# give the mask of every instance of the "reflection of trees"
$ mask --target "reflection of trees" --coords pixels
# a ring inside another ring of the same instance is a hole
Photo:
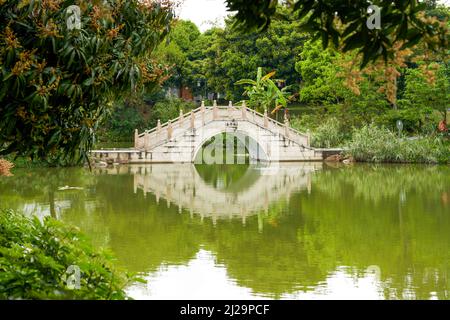
[[[181,264],[186,263],[194,257],[200,246],[200,240],[198,236],[201,232],[199,221],[190,219],[189,215],[180,215],[177,208],[167,208],[165,203],[157,204],[153,197],[144,198],[142,193],[133,194],[133,175],[102,175],[97,177],[97,183],[95,184],[96,208],[95,212],[66,212],[64,219],[76,224],[86,226],[82,229],[95,237],[97,233],[96,226],[104,226],[107,230],[108,236],[103,245],[107,245],[112,248],[121,263],[131,271],[137,272],[154,271],[162,264]],[[83,221],[94,213],[97,221],[86,225]]]
[[[325,171],[314,176],[314,188],[317,192],[313,193],[306,201],[302,201],[302,212],[307,223],[302,231],[308,233],[308,229],[314,230],[314,235],[322,234],[328,236],[324,245],[332,244],[335,249],[336,262],[341,265],[354,266],[359,273],[372,264],[381,267],[381,278],[384,284],[384,292],[387,297],[402,298],[402,293],[413,292],[417,298],[430,298],[430,292],[436,292],[438,297],[448,299],[450,250],[450,219],[448,205],[440,201],[441,192],[450,189],[450,170],[446,167],[383,167],[356,167],[348,169]]]
[[[255,170],[251,170],[249,165],[222,165],[212,166],[203,164],[201,165],[196,165],[195,167],[201,178],[207,183],[212,185],[218,189],[223,189],[227,191],[238,192],[246,189],[256,182],[259,177],[259,173]]]
[[[278,216],[275,222],[270,210],[262,233],[258,231],[258,217],[252,217],[248,220],[245,228],[237,221],[218,224],[214,230],[210,230],[209,243],[209,248],[217,254],[218,261],[226,266],[228,275],[236,280],[238,284],[250,288],[257,293],[263,294],[278,299],[282,294],[291,293],[295,291],[312,289],[320,282],[324,280],[329,272],[333,271],[334,264],[326,264],[328,256],[311,260],[309,248],[298,238],[297,231],[305,226],[301,215],[290,215]]]
[[[49,204],[51,214],[56,217],[56,211],[55,200],[62,199],[71,201],[72,207],[84,207],[84,191],[70,191],[58,192],[58,187],[71,186],[84,186],[92,182],[94,178],[88,171],[82,168],[73,168],[65,169],[49,168],[41,169],[37,168],[32,170],[18,169],[14,171],[14,177],[0,179],[0,207],[5,208],[11,208],[20,210],[25,200],[36,202]]]
[[[387,298],[401,298],[405,297],[430,298],[430,293],[435,292],[439,299],[449,299],[450,219],[448,206],[440,201],[440,192],[450,189],[450,178],[446,168],[425,168],[412,170],[397,168],[359,167],[355,168],[319,172],[315,174],[312,195],[298,194],[291,199],[288,207],[271,209],[265,218],[263,232],[258,234],[257,217],[248,218],[245,230],[237,222],[220,224],[212,231],[209,240],[211,250],[215,251],[220,262],[227,266],[228,274],[241,284],[261,293],[277,296],[300,289],[307,290],[315,287],[340,266],[348,266],[353,276],[362,276],[369,266],[377,265],[381,270],[382,291]],[[364,180],[373,195],[363,193]],[[395,188],[393,181],[397,181],[402,188]]]
[[[148,193],[146,199],[140,190],[134,195],[133,175],[100,175],[94,176],[76,171],[58,179],[55,185],[75,185],[70,181],[79,181],[85,188],[84,192],[65,193],[55,192],[55,200],[70,199],[73,204],[62,216],[64,220],[78,225],[93,238],[98,245],[108,246],[114,251],[120,262],[131,271],[155,271],[162,265],[187,263],[203,247],[215,253],[219,262],[227,268],[229,276],[239,284],[248,287],[261,294],[276,297],[299,290],[313,290],[340,266],[348,266],[348,272],[355,276],[361,276],[369,266],[376,265],[381,269],[382,290],[386,297],[402,297],[403,293],[410,291],[418,298],[429,298],[432,291],[441,299],[449,298],[450,225],[449,204],[441,199],[442,193],[450,191],[450,167],[430,167],[356,166],[351,168],[323,170],[314,174],[311,194],[300,192],[270,205],[268,211],[246,218],[245,227],[240,219],[218,220],[215,227],[209,218],[202,222],[198,216],[191,217],[187,212],[178,213],[178,207],[168,208],[164,200],[157,204],[155,198]],[[32,188],[27,185],[40,178],[18,176],[16,183],[0,181],[0,200],[20,204],[20,193],[29,199],[48,202],[47,191],[39,182]],[[233,171],[231,181],[240,181]],[[208,172],[211,177],[217,177],[218,173]]]
[[[317,189],[324,190],[329,194],[339,198],[346,196],[345,192],[351,192],[352,196],[375,202],[383,201],[385,198],[398,197],[401,192],[431,196],[433,198],[439,195],[437,192],[450,191],[449,186],[450,166],[444,166],[404,165],[360,165],[351,167],[342,167],[335,170],[325,170],[319,175],[314,175],[314,181]]]

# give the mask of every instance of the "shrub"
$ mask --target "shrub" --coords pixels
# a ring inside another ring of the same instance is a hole
[[[327,148],[338,147],[344,143],[345,139],[340,123],[336,118],[330,118],[313,130],[312,135],[312,142],[311,140],[312,145],[318,147],[323,148]]]
[[[46,217],[42,223],[38,218],[28,218],[11,210],[0,211],[0,299],[126,299],[124,288],[131,277],[115,270],[112,266],[112,257],[105,253],[95,251],[79,231],[72,227],[64,226],[61,222]],[[69,290],[66,281],[70,275],[66,272],[69,266],[78,266],[80,270],[80,289]]]
[[[155,127],[158,119],[163,123],[164,123],[179,116],[180,110],[182,110],[185,114],[196,108],[195,103],[191,102],[187,102],[177,98],[166,98],[166,99],[156,102],[152,110],[152,115],[151,119],[152,119],[149,123],[149,127]]]
[[[331,117],[326,118],[324,121],[315,126],[314,121],[310,116],[304,116],[301,118],[296,118],[290,123],[293,128],[303,132],[310,130],[312,138],[311,141],[311,146],[319,148],[331,148],[341,146],[345,142],[346,138],[345,132],[342,129],[341,123],[337,118]]]
[[[312,131],[316,128],[319,124],[318,116],[311,114],[304,114],[300,116],[293,117],[290,122],[291,127],[301,132]]]
[[[4,159],[1,159],[0,157],[0,176],[10,176],[12,175],[10,171],[14,166],[14,164]]]
[[[115,103],[110,113],[106,118],[101,128],[97,133],[97,137],[99,141],[115,142],[132,141],[134,137],[134,130],[137,129],[141,131],[146,129],[146,118],[145,112],[150,109],[150,106],[146,105],[143,99],[139,97],[139,98],[132,97]]]
[[[185,114],[196,107],[194,103],[185,101],[177,98],[164,98],[158,97],[158,101],[148,100],[156,94],[150,97],[144,95],[138,96],[132,96],[122,101],[118,101],[114,106],[112,111],[104,121],[102,127],[97,133],[98,142],[129,142],[134,140],[134,130],[138,128],[139,132],[156,127],[158,118],[163,123],[178,117],[181,109]]]
[[[347,153],[352,156],[358,161],[371,162],[415,163],[446,163],[450,162],[450,146],[444,139],[437,136],[413,139],[409,139],[401,138],[388,129],[371,124],[372,125],[366,125],[359,129],[354,129],[352,139],[349,144]]]
[[[396,131],[396,122],[400,119],[403,123],[403,132],[411,134],[420,134],[429,135],[434,133],[441,118],[439,113],[435,112],[430,108],[416,108],[412,107],[410,102],[399,101],[399,103],[401,108],[396,110],[394,109],[382,113],[373,120],[377,125],[384,126],[391,130]]]

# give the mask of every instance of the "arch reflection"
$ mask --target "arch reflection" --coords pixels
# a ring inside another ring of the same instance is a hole
[[[185,210],[203,217],[210,217],[214,219],[242,217],[268,211],[271,204],[276,203],[281,199],[289,199],[292,194],[304,190],[311,190],[311,173],[322,168],[322,163],[278,164],[270,166],[256,165],[230,165],[216,166],[181,164],[166,164],[135,166],[106,169],[98,169],[99,174],[132,174],[134,181],[134,192],[146,196],[150,194],[154,195],[158,203],[162,200],[166,201],[168,206],[174,205],[178,207],[180,211]]]

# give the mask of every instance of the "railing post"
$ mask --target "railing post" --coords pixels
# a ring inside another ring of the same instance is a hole
[[[206,124],[205,123],[205,103],[206,102],[202,101],[200,111],[201,113],[202,125]]]
[[[150,149],[150,135],[147,133],[145,133],[144,138],[144,148],[146,151]]]
[[[217,102],[218,101],[214,100],[213,105],[213,120],[217,120],[218,118],[218,113]]]
[[[269,124],[268,117],[267,109],[265,109],[264,112],[264,127],[267,128],[268,128]]]
[[[139,136],[138,129],[135,129],[134,138],[134,144],[136,150],[139,146]]]
[[[246,103],[247,102],[243,101],[241,109],[242,113],[242,119],[246,120],[247,118],[247,110]]]
[[[171,140],[173,132],[172,124],[171,120],[169,120],[167,130],[167,134],[168,140]]]
[[[190,129],[193,129],[191,130],[195,129],[195,114],[192,110],[191,114],[190,123]]]
[[[183,111],[184,110],[180,109],[179,119],[178,122],[179,120],[179,125],[181,126],[184,119],[184,116]]]
[[[289,129],[290,125],[289,120],[286,113],[284,115],[285,134],[288,139],[289,137]]]
[[[159,118],[157,121],[157,133],[160,133],[161,129],[161,122]]]
[[[229,119],[233,118],[232,117],[232,111],[233,105],[232,101],[229,101],[228,109],[227,112],[228,110],[227,114]]]

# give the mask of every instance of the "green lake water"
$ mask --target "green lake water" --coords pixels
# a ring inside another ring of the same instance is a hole
[[[109,248],[116,255],[118,265],[130,271],[139,273],[148,282],[129,286],[128,293],[135,299],[328,299],[449,299],[450,279],[450,166],[380,165],[331,166],[320,163],[293,163],[270,167],[239,165],[218,166],[166,165],[127,166],[89,170],[84,168],[14,170],[14,177],[0,177],[0,207],[17,209],[29,215],[52,216],[81,228],[97,246]],[[80,188],[66,191],[66,186]]]

